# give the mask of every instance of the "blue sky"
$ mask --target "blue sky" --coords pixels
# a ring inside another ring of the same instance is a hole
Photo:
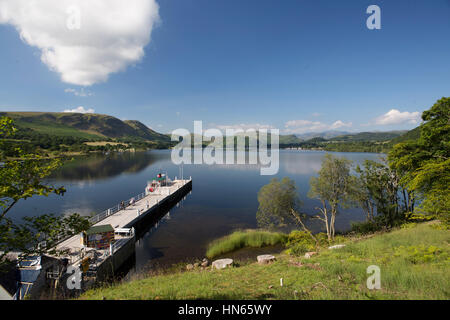
[[[51,14],[41,14],[40,19],[16,16],[10,0],[0,0],[0,111],[61,111],[81,107],[125,119],[137,119],[159,132],[168,132],[177,128],[193,129],[193,120],[202,120],[205,127],[274,127],[285,133],[300,133],[333,129],[349,131],[408,129],[417,126],[417,114],[429,108],[438,98],[450,95],[450,0],[418,1],[357,1],[182,0],[156,0],[159,10],[145,7],[146,16],[135,18],[137,28],[123,31],[120,25],[102,30],[86,22],[77,35],[68,32],[58,44],[77,41],[87,46],[103,41],[101,51],[85,50],[79,55],[77,49],[57,51],[56,62],[43,62],[42,34],[60,36]],[[89,85],[77,85],[77,65],[94,71],[101,60],[124,63],[119,71],[101,75],[89,74]],[[381,7],[381,30],[369,30],[366,26],[366,8],[373,3]],[[130,61],[115,57],[118,39],[122,40],[119,52],[132,52]],[[76,66],[66,63],[65,53],[77,61]],[[9,16],[2,21],[1,9],[7,8]],[[17,30],[34,31],[21,37]],[[145,6],[146,0],[136,0],[137,4]],[[127,51],[127,46],[134,46],[135,51]],[[152,34],[148,44],[143,39]],[[157,12],[159,19],[150,15]],[[39,21],[34,26],[28,21]]]

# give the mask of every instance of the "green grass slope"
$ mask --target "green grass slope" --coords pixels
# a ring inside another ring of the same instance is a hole
[[[80,299],[450,299],[450,276],[448,272],[450,264],[449,230],[438,230],[428,223],[406,228],[360,240],[349,240],[345,248],[332,250],[324,249],[310,259],[279,255],[276,262],[268,265],[253,263],[231,268],[225,270],[199,269],[152,276],[107,287],[90,290],[82,295]],[[366,285],[368,276],[367,268],[372,265],[379,265],[381,278],[381,290],[369,290]],[[280,278],[283,278],[284,285],[280,287]]]

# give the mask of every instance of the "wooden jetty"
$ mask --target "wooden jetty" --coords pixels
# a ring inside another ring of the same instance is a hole
[[[180,179],[170,180],[166,176],[164,182],[156,187],[149,182],[144,192],[130,199],[104,211],[90,218],[93,229],[108,226],[114,234],[114,239],[107,248],[86,247],[86,234],[79,234],[63,240],[56,247],[57,251],[65,253],[58,256],[48,256],[47,259],[53,259],[51,263],[46,267],[38,265],[35,269],[45,271],[37,273],[34,281],[30,283],[18,283],[18,300],[27,294],[36,297],[41,288],[50,280],[55,288],[60,285],[65,286],[73,275],[68,270],[80,270],[82,274],[82,285],[85,289],[91,283],[104,280],[109,277],[114,276],[119,268],[135,253],[136,231],[144,229],[149,220],[157,221],[161,215],[184,198],[187,193],[192,190],[192,179]],[[20,269],[29,268],[25,266]]]
[[[68,258],[71,264],[75,264],[81,262],[87,254],[95,251],[96,260],[95,267],[90,269],[97,269],[97,277],[102,277],[103,274],[101,265],[111,256],[118,255],[128,244],[132,244],[134,253],[135,232],[136,228],[140,227],[140,222],[149,215],[158,210],[160,206],[172,201],[176,198],[185,195],[192,187],[192,179],[187,180],[178,180],[168,181],[166,186],[157,187],[151,192],[148,186],[144,192],[124,202],[123,207],[120,203],[116,206],[108,209],[90,219],[93,226],[110,225],[115,229],[116,240],[108,249],[102,250],[91,248],[86,249],[82,240],[82,235],[76,235],[58,244],[57,249],[63,251],[69,251],[69,254],[62,258]],[[122,263],[129,255],[121,255],[125,256],[121,259],[115,259],[112,272],[119,268]],[[125,251],[132,253],[129,248]]]

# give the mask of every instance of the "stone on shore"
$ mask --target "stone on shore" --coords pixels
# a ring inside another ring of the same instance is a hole
[[[212,267],[218,269],[223,269],[229,267],[231,267],[233,264],[233,260],[228,258],[224,259],[222,259],[216,260],[212,262]]]
[[[203,260],[201,264],[202,267],[208,267],[209,263],[209,262],[206,258],[204,259]]]
[[[328,247],[328,249],[338,249],[342,248],[346,246],[345,244],[340,244],[336,245]]]
[[[276,260],[275,256],[266,254],[267,255],[261,255],[257,256],[257,260],[259,264],[267,264],[272,262]]]
[[[304,256],[304,258],[309,259],[314,255],[318,253],[316,252],[306,252]]]
[[[191,270],[194,269],[194,265],[190,264],[187,264],[186,267],[187,270]]]

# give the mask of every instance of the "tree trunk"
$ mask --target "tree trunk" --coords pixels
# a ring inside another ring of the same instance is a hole
[[[296,220],[301,226],[303,230],[303,231],[307,232],[312,238],[315,242],[317,247],[319,243],[317,239],[312,233],[305,225],[302,220],[301,216],[295,210],[291,209],[291,212],[294,217]]]
[[[409,212],[409,197],[407,197],[405,189],[402,189],[403,199],[405,210],[405,211]]]
[[[335,236],[335,216],[336,216],[335,212],[332,212],[330,226],[331,237],[332,239],[333,240]]]
[[[335,222],[337,211],[336,205],[333,205],[331,209],[331,215],[330,228],[331,238],[334,239],[335,235]]]
[[[324,201],[322,201],[323,209],[324,220],[326,227],[327,235],[329,242],[331,239],[331,235],[330,228],[328,220],[328,216],[327,209],[326,205]]]

